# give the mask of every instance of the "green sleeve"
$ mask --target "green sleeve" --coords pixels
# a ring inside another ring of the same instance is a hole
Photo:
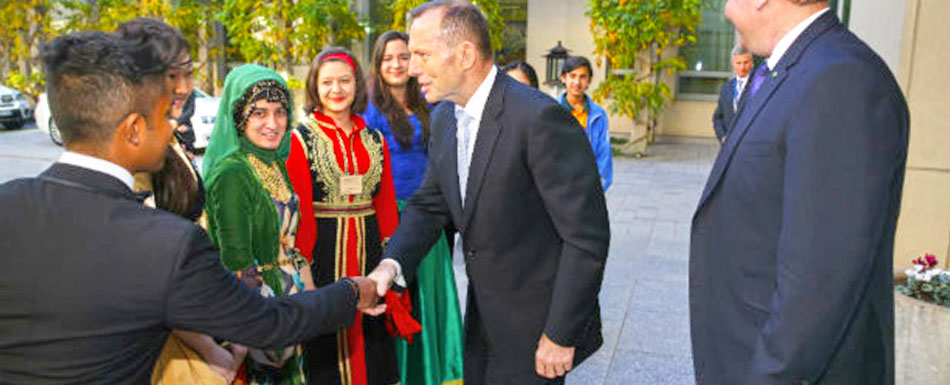
[[[257,191],[251,171],[243,162],[232,160],[226,160],[218,164],[222,169],[220,174],[208,188],[207,201],[207,209],[209,220],[209,234],[218,247],[222,264],[229,270],[238,271],[253,265],[251,221],[247,220],[252,217],[252,192]]]

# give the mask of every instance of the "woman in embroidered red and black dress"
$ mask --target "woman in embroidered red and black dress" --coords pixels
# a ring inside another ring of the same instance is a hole
[[[365,82],[359,64],[350,53],[342,49],[332,48],[323,51],[313,61],[306,83],[308,116],[294,131],[287,167],[293,187],[300,197],[301,216],[295,245],[311,262],[317,287],[334,282],[342,277],[366,275],[378,264],[383,246],[399,222],[388,151],[384,138],[377,131],[368,129],[359,114],[365,109],[367,101]],[[310,341],[305,346],[307,377],[311,384],[370,385],[395,384],[399,382],[398,366],[392,338],[387,332],[387,317],[373,317],[357,313],[353,326],[346,330]]]

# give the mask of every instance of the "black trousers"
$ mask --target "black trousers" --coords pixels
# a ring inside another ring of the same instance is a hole
[[[484,328],[473,293],[475,293],[470,282],[468,290],[467,307],[465,315],[464,372],[464,384],[469,385],[558,385],[564,384],[564,376],[552,380],[536,375],[532,379],[516,378],[512,375],[499,370],[493,352],[495,348],[489,338]]]

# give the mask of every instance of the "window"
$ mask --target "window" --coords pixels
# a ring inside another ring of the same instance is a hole
[[[725,2],[715,2],[702,9],[702,22],[697,31],[697,44],[681,49],[687,64],[687,69],[679,74],[677,84],[677,99],[686,100],[715,100],[718,96],[721,85],[732,76],[731,62],[731,51],[735,41],[735,30],[731,23],[725,18],[723,10]]]
[[[676,92],[678,100],[701,100],[712,101],[717,99],[719,91],[723,83],[733,76],[731,65],[731,52],[736,40],[736,33],[733,26],[724,16],[724,1],[714,3],[702,10],[703,18],[697,33],[697,45],[685,47],[681,51],[687,63],[687,69],[678,74]],[[836,12],[844,25],[848,25],[850,13],[851,0],[829,0],[829,7]]]

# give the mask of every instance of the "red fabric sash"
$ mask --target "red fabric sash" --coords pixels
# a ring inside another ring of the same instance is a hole
[[[385,295],[387,324],[386,325],[388,333],[393,336],[405,338],[410,345],[413,341],[414,335],[421,332],[422,328],[421,324],[411,317],[412,306],[411,299],[408,290],[400,294],[391,290]]]

